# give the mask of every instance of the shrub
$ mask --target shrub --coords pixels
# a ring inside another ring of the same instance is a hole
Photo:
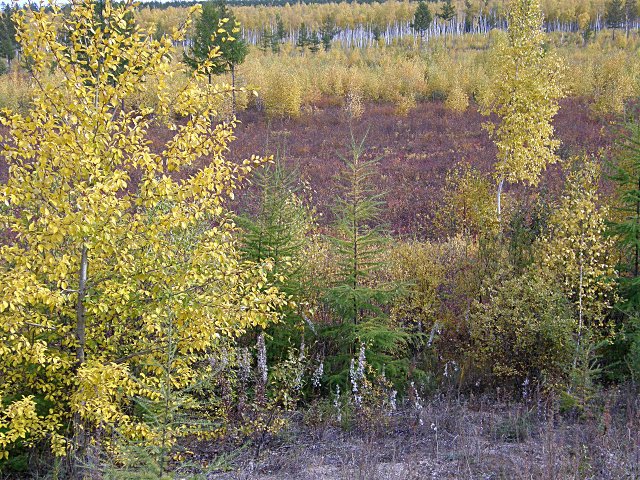
[[[597,327],[602,335],[608,335],[612,326],[608,316],[616,300],[615,285],[617,278],[613,254],[613,239],[606,235],[605,226],[605,219],[608,215],[608,206],[601,202],[599,186],[600,178],[600,166],[596,159],[588,157],[572,159],[567,165],[567,177],[562,195],[558,203],[549,215],[546,230],[536,244],[539,274],[549,276],[572,302],[577,314],[578,332],[584,326]]]
[[[416,101],[414,95],[399,95],[394,101],[396,109],[395,110],[397,115],[404,116],[408,115],[409,112],[416,107]]]
[[[634,63],[630,62],[628,56],[623,52],[618,52],[601,62],[595,64],[592,68],[592,79],[591,92],[593,96],[593,102],[592,107],[595,113],[599,115],[619,115],[624,112],[627,101],[630,100],[635,93],[634,72],[637,68],[633,69]],[[631,64],[632,68],[628,68]]]
[[[636,384],[640,384],[640,319],[634,318],[630,323],[628,330],[629,349],[627,354],[625,357],[625,361],[631,377]]]
[[[438,289],[442,283],[448,267],[440,256],[441,246],[437,244],[414,242],[402,242],[397,245],[388,253],[388,264],[389,274],[395,281],[407,284],[407,289],[401,300],[394,303],[392,310],[393,316],[399,323],[422,333],[429,332],[437,321],[439,308]]]
[[[487,299],[484,303],[476,303],[470,318],[470,327],[473,344],[473,353],[480,367],[494,377],[487,380],[510,387],[517,391],[525,381],[532,385],[543,384],[549,388],[565,384],[573,353],[573,319],[569,301],[552,285],[547,284],[541,279],[530,273],[507,280],[501,284],[489,286],[486,293]]]
[[[259,92],[264,102],[264,106],[266,113],[270,118],[287,117],[296,117],[300,115],[300,110],[302,102],[302,92],[299,78],[295,74],[277,69],[273,69],[266,74],[263,86]]]
[[[478,253],[477,244],[457,236],[441,242],[424,242],[412,241],[398,242],[386,256],[387,273],[393,281],[404,287],[400,296],[391,307],[391,318],[409,334],[409,347],[407,353],[410,363],[411,379],[422,388],[429,390],[434,389],[437,374],[443,372],[447,363],[454,362],[459,364],[465,360],[463,352],[468,351],[469,340],[467,328],[463,320],[468,313],[469,303],[478,295],[479,283],[478,277],[470,269]]]
[[[492,435],[495,440],[505,442],[513,442],[520,443],[525,441],[530,437],[533,426],[533,414],[528,411],[523,412],[517,412],[514,416],[509,415],[508,417],[501,420],[492,428]]]
[[[8,108],[14,111],[25,111],[29,106],[32,99],[33,91],[31,86],[25,77],[19,71],[15,70],[10,73],[3,75],[0,81],[0,108]]]
[[[459,84],[455,84],[448,94],[445,102],[445,106],[450,110],[460,113],[466,111],[469,105],[469,97]]]
[[[453,284],[456,271],[469,257],[475,255],[477,248],[460,237],[454,237],[442,242],[424,242],[412,241],[398,242],[388,253],[386,257],[387,273],[393,281],[405,286],[402,295],[392,306],[392,316],[399,324],[429,336],[423,340],[428,340],[442,324],[442,315],[447,308],[445,304],[449,299],[448,291]]]
[[[442,201],[435,215],[435,227],[443,234],[447,236],[461,235],[465,238],[471,238],[476,239],[481,235],[497,231],[498,225],[494,195],[494,186],[489,178],[473,167],[468,163],[461,163],[450,170],[447,174],[441,195]]]

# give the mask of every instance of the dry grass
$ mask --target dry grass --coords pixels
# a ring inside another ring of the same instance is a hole
[[[206,477],[212,480],[267,480],[286,479],[311,480],[476,479],[605,479],[615,480],[640,478],[640,402],[636,390],[627,387],[604,392],[587,413],[580,418],[558,412],[557,402],[551,400],[528,403],[507,403],[487,397],[461,399],[452,397],[433,398],[422,411],[422,425],[416,424],[414,414],[409,411],[393,415],[387,429],[373,428],[366,431],[345,432],[332,427],[306,427],[298,420],[287,432],[271,441],[261,458],[257,459],[250,455],[240,456],[228,472],[211,473]]]

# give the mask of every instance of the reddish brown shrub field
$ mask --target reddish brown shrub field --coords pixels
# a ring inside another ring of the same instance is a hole
[[[379,157],[380,167],[379,187],[386,195],[385,221],[394,233],[431,237],[430,221],[438,204],[446,173],[459,162],[468,162],[484,172],[490,172],[496,151],[482,124],[488,120],[472,108],[461,114],[448,111],[440,101],[419,103],[405,118],[396,114],[392,105],[367,104],[363,117],[351,123],[337,102],[324,101],[300,118],[271,121],[261,112],[251,109],[240,113],[236,140],[231,146],[230,157],[240,160],[255,154],[265,155],[274,154],[279,148],[285,150],[288,164],[297,166],[302,177],[309,185],[311,196],[319,214],[319,225],[327,225],[332,219],[331,209],[338,185],[335,178],[341,167],[340,155],[347,153],[350,140],[350,124],[356,140],[366,135],[367,155]],[[613,142],[614,134],[612,124],[594,118],[586,101],[574,98],[564,101],[555,122],[558,136],[562,143],[559,153],[563,158],[582,152],[596,153],[606,150]],[[543,182],[548,189],[558,191],[560,170],[556,165],[549,170]],[[170,137],[171,132],[158,128],[151,133],[156,144],[161,145]],[[238,199],[237,208],[250,207],[247,194]],[[0,181],[6,180],[7,166],[0,158]]]
[[[461,114],[446,110],[443,102],[428,102],[420,104],[405,117],[396,116],[392,105],[368,104],[364,116],[352,125],[356,140],[365,136],[369,154],[380,158],[380,187],[386,194],[385,220],[395,233],[429,236],[430,219],[437,204],[447,171],[460,161],[467,161],[482,171],[490,172],[496,151],[487,133],[481,125],[488,120],[473,109]],[[237,140],[232,146],[231,155],[238,159],[257,153],[264,154],[275,153],[277,145],[285,144],[287,162],[298,167],[303,178],[308,181],[323,225],[331,218],[331,208],[337,185],[334,177],[341,167],[340,155],[346,153],[350,135],[350,123],[340,108],[327,102],[324,107],[318,108],[299,119],[269,122],[261,113],[254,110],[243,112],[240,116],[241,124],[237,130]],[[556,122],[557,135],[563,141],[559,154],[564,157],[583,152],[596,153],[610,145],[613,138],[612,129],[603,121],[594,119],[586,102],[578,99],[569,99],[564,101]],[[554,191],[560,184],[554,180],[561,170],[555,167],[550,169],[545,180]]]

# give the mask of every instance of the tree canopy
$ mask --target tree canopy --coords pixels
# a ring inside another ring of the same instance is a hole
[[[243,62],[248,52],[248,46],[245,41],[238,36],[240,31],[239,25],[233,14],[222,0],[203,3],[201,13],[195,22],[191,47],[184,52],[184,60],[192,69],[201,68],[206,64],[205,72],[209,75],[219,75],[231,70],[237,65]]]
[[[0,248],[0,456],[7,456],[16,443],[48,442],[55,454],[82,453],[87,433],[100,426],[104,442],[126,439],[165,445],[190,430],[173,422],[161,430],[134,412],[134,402],[158,402],[168,390],[194,385],[203,369],[194,366],[204,358],[214,358],[220,342],[231,340],[253,326],[266,325],[279,317],[275,310],[285,299],[266,281],[270,262],[244,262],[235,245],[235,230],[225,206],[242,178],[262,161],[255,157],[240,164],[227,161],[223,155],[232,139],[233,124],[213,126],[209,120],[220,89],[200,81],[212,67],[215,57],[198,66],[191,74],[191,81],[178,91],[171,86],[173,45],[168,36],[158,40],[136,26],[126,36],[120,32],[133,8],[130,4],[116,6],[106,1],[101,22],[97,22],[92,3],[76,1],[66,15],[56,6],[49,11],[24,9],[17,16],[18,37],[25,56],[31,57],[35,89],[33,107],[25,114],[3,111],[0,122],[8,131],[0,154],[9,167],[8,180],[0,188],[0,224],[5,231]],[[124,98],[137,92],[152,91],[159,98],[156,108],[122,109]],[[148,132],[153,123],[164,119],[173,135],[159,150],[152,150]],[[184,39],[184,31],[175,31],[172,38]],[[178,117],[187,119],[178,125],[172,119]]]
[[[420,1],[417,8],[415,13],[413,22],[411,24],[411,28],[422,36],[429,28],[433,20],[431,12],[429,8],[424,1]]]

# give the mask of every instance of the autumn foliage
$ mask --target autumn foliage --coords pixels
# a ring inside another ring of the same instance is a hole
[[[35,87],[34,104],[26,114],[4,111],[0,120],[8,129],[1,155],[9,165],[9,180],[2,186],[0,220],[8,239],[1,247],[0,278],[1,394],[0,449],[5,459],[13,448],[46,441],[57,456],[70,452],[83,456],[93,430],[100,428],[106,446],[121,437],[169,447],[176,438],[192,430],[179,422],[163,423],[163,428],[145,421],[133,404],[168,402],[169,389],[182,390],[195,383],[209,367],[195,366],[214,354],[225,339],[233,339],[255,325],[265,326],[278,318],[275,308],[286,300],[266,282],[270,262],[250,263],[242,260],[234,242],[234,227],[224,207],[239,181],[261,162],[257,157],[238,165],[225,160],[224,153],[233,137],[233,124],[211,125],[210,99],[221,95],[217,87],[203,84],[203,70],[196,70],[187,86],[178,92],[166,87],[173,73],[171,66],[172,44],[168,36],[156,41],[138,27],[126,35],[117,32],[132,10],[130,4],[117,7],[106,1],[103,24],[97,27],[91,3],[76,3],[67,17],[55,6],[51,12],[24,10],[16,18],[23,55],[30,58]],[[158,99],[155,109],[122,110],[122,101],[132,92],[151,88],[150,76]],[[174,134],[159,152],[151,152],[148,133],[151,124],[163,120]],[[175,175],[205,157],[207,165],[182,179]],[[65,43],[60,40],[62,31],[70,33]],[[187,119],[179,125],[173,119],[177,116]],[[184,32],[176,31],[173,39],[180,39]]]
[[[460,18],[461,4],[432,1],[414,38],[355,49],[298,41],[298,49],[282,41],[297,12],[313,19],[333,10],[351,13],[324,26],[333,33],[362,16],[384,23],[388,11],[410,19],[416,10],[408,2],[281,7],[277,48],[254,49],[238,42],[243,25],[217,16],[227,8],[178,10],[152,14],[128,2],[74,2],[70,7],[18,8],[14,18],[22,65],[13,64],[0,87],[0,218],[0,474],[14,468],[13,459],[44,458],[70,478],[163,478],[183,463],[195,444],[216,453],[249,444],[254,459],[292,420],[364,433],[387,427],[402,409],[412,420],[397,430],[416,431],[424,425],[424,404],[435,395],[460,399],[471,392],[532,405],[532,392],[555,413],[586,417],[601,386],[640,379],[639,250],[639,135],[634,104],[637,34],[589,33],[591,12],[602,10],[599,2],[566,15],[537,0],[512,0],[498,18],[506,18],[505,31],[440,39],[428,39],[429,27]],[[544,32],[544,11],[556,18],[579,16],[579,31],[560,36]],[[275,7],[240,7],[233,14],[245,24],[266,26]],[[194,460],[187,471],[203,473],[207,462]],[[624,128],[617,130],[616,115],[626,115]]]

